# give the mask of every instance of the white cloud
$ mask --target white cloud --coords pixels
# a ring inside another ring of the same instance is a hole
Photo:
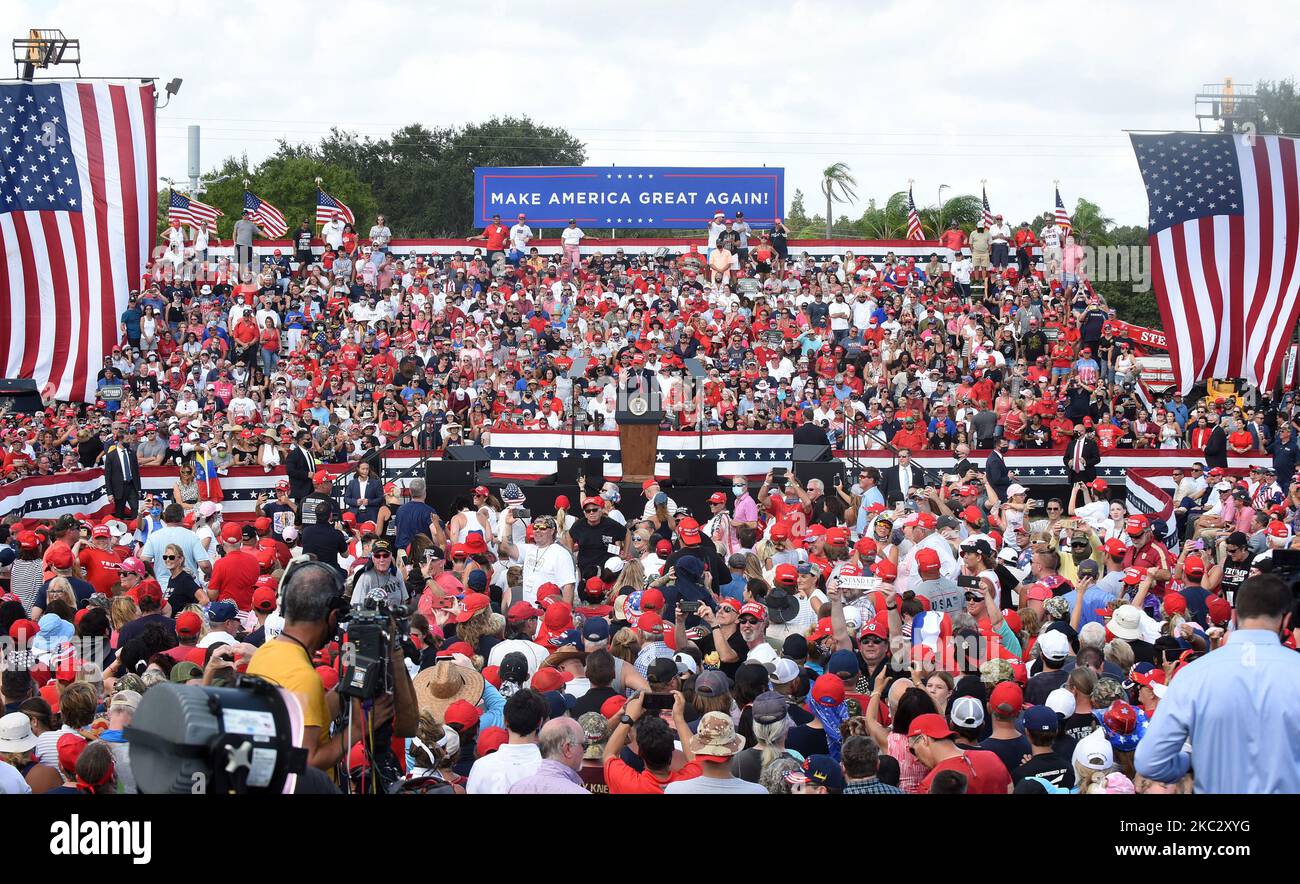
[[[499,2],[451,5],[391,0],[343,9],[260,2],[236,9],[218,4],[44,2],[13,0],[5,7],[12,26],[56,24],[81,41],[85,75],[183,76],[183,90],[160,115],[159,173],[182,177],[186,164],[186,125],[203,125],[203,167],[244,151],[255,162],[273,150],[277,137],[312,141],[334,125],[380,136],[409,121],[444,127],[514,113],[568,129],[587,143],[592,164],[771,165],[787,169],[787,197],[801,188],[817,212],[819,169],[839,160],[852,166],[862,203],[843,210],[855,216],[869,197],[882,201],[915,177],[918,202],[934,202],[939,184],[975,194],[986,177],[992,207],[1016,221],[1049,208],[1055,177],[1068,204],[1085,195],[1122,223],[1142,223],[1147,203],[1123,129],[1195,128],[1192,97],[1200,85],[1231,75],[1243,83],[1292,75],[1285,63],[1300,27],[1281,3],[1244,4],[1228,13],[1212,4],[955,4],[915,2],[854,6],[829,2],[757,3],[716,7],[682,2],[639,4],[579,2],[535,8]]]

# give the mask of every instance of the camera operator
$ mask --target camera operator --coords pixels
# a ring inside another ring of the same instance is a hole
[[[326,692],[313,664],[313,654],[335,637],[342,608],[338,602],[338,583],[328,570],[313,563],[293,568],[281,588],[282,608],[285,624],[279,636],[263,645],[252,657],[247,672],[272,682],[298,695],[304,718],[303,746],[308,752],[308,766],[323,770],[332,769],[347,753],[347,726],[330,736],[330,723],[338,717],[341,694]],[[402,737],[414,736],[417,711],[413,687],[405,666],[401,642],[391,643],[391,669],[394,681],[394,694],[381,694],[374,702],[370,714],[378,745],[380,730],[396,715],[392,730]],[[351,735],[358,739],[368,730],[362,701],[354,699],[351,705]]]

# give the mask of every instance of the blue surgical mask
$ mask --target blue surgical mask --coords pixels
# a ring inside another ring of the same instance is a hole
[[[743,495],[747,490],[747,486],[743,485],[733,485],[733,491],[734,495],[738,497]]]
[[[155,507],[150,510],[150,515],[155,518],[160,517],[162,511],[160,507]]]

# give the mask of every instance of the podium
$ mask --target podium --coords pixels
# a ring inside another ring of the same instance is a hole
[[[619,428],[623,481],[638,483],[654,477],[659,429],[658,423],[651,424],[641,423],[620,423]]]
[[[656,461],[659,427],[664,415],[658,382],[650,372],[638,372],[621,380],[615,418],[619,431],[623,481],[639,483],[654,477]]]

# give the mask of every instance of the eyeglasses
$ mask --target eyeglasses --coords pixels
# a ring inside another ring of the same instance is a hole
[[[598,507],[584,507],[584,513],[600,513],[600,508]]]
[[[756,624],[760,622],[758,619],[751,617],[741,617],[739,621],[741,624],[752,625]]]
[[[869,636],[860,640],[862,644],[873,645],[881,645],[886,644],[886,640],[883,638],[875,636]]]
[[[372,558],[390,558],[392,553],[384,551],[376,551],[372,553]]]
[[[163,555],[162,557],[164,561],[172,561],[177,560],[180,556],[170,555]]]
[[[968,603],[981,602],[983,601],[983,596],[977,593],[969,592],[964,593],[965,599]]]

